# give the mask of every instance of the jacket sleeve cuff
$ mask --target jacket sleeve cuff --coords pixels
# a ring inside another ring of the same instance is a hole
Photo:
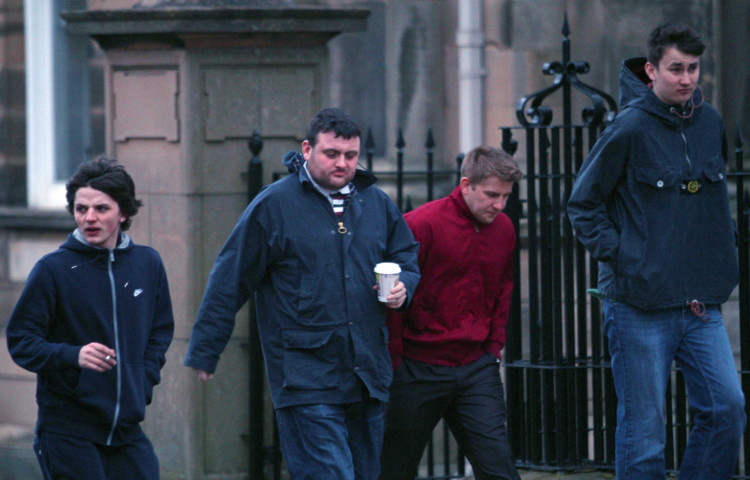
[[[217,364],[209,361],[201,361],[200,359],[192,357],[188,354],[185,359],[183,364],[187,367],[206,372],[212,375],[215,371],[216,365]]]
[[[79,363],[79,356],[82,346],[77,346],[62,344],[59,353],[59,361],[58,366],[63,368],[70,367],[76,367],[80,368]]]
[[[412,299],[412,295],[410,294],[408,288],[407,290],[406,297],[403,303],[399,308],[395,309],[393,309],[397,312],[402,313],[406,311],[409,307]]]

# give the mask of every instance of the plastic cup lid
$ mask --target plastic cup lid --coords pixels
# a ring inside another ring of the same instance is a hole
[[[398,264],[390,262],[385,262],[379,263],[375,266],[374,272],[381,274],[397,274],[401,272],[400,266]]]

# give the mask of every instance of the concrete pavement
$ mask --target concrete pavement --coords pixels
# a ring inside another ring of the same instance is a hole
[[[33,433],[27,428],[10,425],[0,425],[0,480],[41,480],[41,476],[31,448]],[[613,472],[607,471],[583,470],[572,472],[540,471],[538,470],[518,469],[522,480],[611,480],[615,478]],[[467,465],[468,474],[464,480],[475,480],[470,473],[470,466]]]
[[[572,472],[557,472],[545,471],[523,470],[518,470],[522,480],[609,480],[614,479],[614,473],[609,471],[583,470]]]

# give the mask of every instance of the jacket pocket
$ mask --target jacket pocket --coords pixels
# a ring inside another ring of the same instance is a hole
[[[88,369],[82,369],[80,373],[79,379],[72,396],[78,404],[84,406],[96,417],[109,420],[113,414],[116,391],[115,385],[116,379],[116,372],[114,369],[107,372],[98,372]]]
[[[646,167],[635,167],[633,170],[633,178],[639,185],[652,188],[654,192],[663,191],[667,191],[672,188],[676,188],[681,182],[681,172],[677,170],[660,168]]]
[[[81,374],[83,369],[74,367],[66,367],[59,370],[59,374],[53,374],[49,376],[50,380],[52,381],[51,386],[53,389],[66,395],[70,395],[74,393],[80,381]]]
[[[120,423],[131,425],[141,422],[145,417],[145,408],[147,401],[146,384],[148,383],[143,362],[122,362],[122,372],[121,408]]]
[[[281,330],[281,336],[283,351],[283,369],[284,377],[283,388],[295,390],[318,390],[335,389],[339,382],[338,373],[340,355],[336,351],[332,341],[334,329],[309,329],[287,328]]]
[[[670,257],[677,216],[666,212],[679,212],[680,191],[683,176],[679,170],[660,167],[644,166],[635,166],[632,171],[632,181],[629,185],[629,190],[623,197],[622,207],[617,212],[615,221],[620,231],[620,239],[615,260],[611,265],[617,277],[618,291],[631,290],[622,283],[633,283],[647,282],[660,274],[653,267],[663,263],[655,260]]]

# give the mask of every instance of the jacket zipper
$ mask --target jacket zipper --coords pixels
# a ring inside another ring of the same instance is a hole
[[[692,177],[692,165],[688,152],[688,145],[687,140],[684,133],[684,120],[682,120],[681,123],[681,136],[683,141],[684,149],[684,153],[689,169],[689,173]]]
[[[344,223],[344,218],[346,214],[348,209],[348,205],[351,201],[353,199],[353,195],[350,194],[349,202],[345,202],[343,211],[340,217],[336,214],[331,202],[323,192],[319,192],[322,196],[326,197],[325,199],[328,204],[331,208],[330,210],[333,215],[335,221],[337,225],[337,232],[342,235],[348,233],[348,229],[346,227]]]
[[[121,354],[120,356],[117,310],[117,303],[115,283],[112,269],[112,265],[115,260],[114,251],[110,249],[109,253],[108,270],[112,300],[112,314],[114,333],[114,347],[118,360],[116,364],[116,398],[115,409],[111,429],[106,441],[106,445],[111,445],[114,433],[118,422],[121,405],[121,389],[122,385],[121,372]]]

